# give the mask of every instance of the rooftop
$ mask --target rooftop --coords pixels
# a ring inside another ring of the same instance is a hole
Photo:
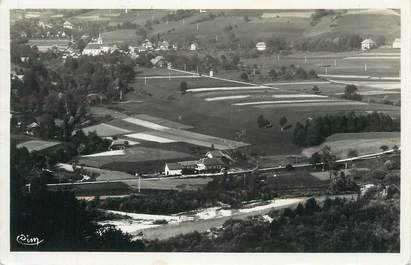
[[[67,45],[71,42],[70,41],[69,39],[33,39],[28,41],[28,44],[32,46],[32,45],[41,46],[51,46],[55,45],[60,46],[69,46]]]
[[[169,170],[178,170],[182,169],[182,166],[178,163],[166,163],[166,167],[167,166]]]
[[[178,164],[184,167],[185,166],[190,166],[197,165],[198,161],[180,161],[182,162],[178,162]]]
[[[222,160],[218,158],[204,158],[200,160],[200,162],[207,166],[219,165],[223,165],[224,164]]]
[[[364,44],[368,43],[373,44],[375,44],[375,41],[371,40],[373,39],[368,38],[364,40],[360,43]]]

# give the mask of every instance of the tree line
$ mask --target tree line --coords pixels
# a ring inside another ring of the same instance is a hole
[[[49,191],[46,186],[50,177],[48,171],[43,170],[45,157],[35,153],[29,153],[24,149],[18,149],[12,144],[10,156],[10,245],[12,251],[39,251],[141,251],[144,247],[141,241],[132,241],[130,235],[123,233],[111,225],[100,225],[95,222],[99,215],[94,210],[89,208],[84,201],[77,200],[72,192],[67,190]],[[42,243],[35,247],[21,245],[16,242],[16,237],[22,234],[45,239]],[[30,192],[24,184],[30,183]]]
[[[391,197],[382,198],[374,191],[355,201],[343,199],[327,199],[321,204],[314,199],[307,200],[304,204],[300,204],[294,209],[286,209],[279,213],[274,211],[268,215],[274,220],[269,221],[257,216],[243,220],[227,220],[221,229],[213,229],[209,232],[195,232],[161,241],[156,240],[146,242],[146,251],[208,252],[400,252],[399,205],[399,193]]]
[[[369,114],[356,114],[355,112],[351,112],[347,114],[328,115],[306,119],[305,124],[299,123],[298,121],[294,127],[293,136],[293,143],[302,146],[313,146],[321,144],[325,139],[327,137],[336,133],[350,133],[363,132],[400,131],[400,125],[398,120],[394,120],[387,114],[379,112],[373,112]]]

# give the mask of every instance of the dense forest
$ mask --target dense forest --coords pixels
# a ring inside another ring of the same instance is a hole
[[[364,115],[351,112],[346,114],[329,115],[311,118],[306,120],[304,125],[299,122],[298,121],[294,127],[293,136],[293,142],[300,146],[314,146],[322,143],[325,139],[327,137],[333,134],[340,133],[370,132],[395,131],[400,131],[400,125],[398,120],[394,120],[388,115],[383,113],[375,112]]]
[[[132,250],[138,251],[143,249],[143,244],[139,241],[131,241],[131,237],[112,226],[99,226],[95,221],[98,215],[94,210],[88,208],[84,201],[77,200],[72,192],[63,190],[54,192],[47,190],[46,185],[50,180],[50,172],[44,169],[44,160],[40,155],[30,154],[24,149],[18,149],[12,146],[10,157],[10,164],[11,168],[10,179],[11,208],[10,212],[11,234],[10,240],[11,250],[34,250],[33,247],[17,244],[16,237],[21,234],[34,236],[45,240],[42,244],[35,246],[35,250],[45,251],[122,251]],[[26,183],[30,183],[30,193],[28,189]]]
[[[274,219],[270,222],[260,216],[245,220],[228,220],[221,229],[216,229],[208,233],[202,233],[196,232],[185,235],[181,235],[164,241],[156,241],[146,242],[146,251],[154,251],[233,252],[399,252],[400,248],[399,232],[399,196],[398,192],[391,193],[381,199],[381,190],[374,189],[357,201],[341,199],[328,199],[321,205],[314,199],[309,199],[304,205],[300,204],[294,210],[286,209],[282,213],[272,212],[268,215]]]
[[[398,174],[388,173],[393,167],[393,162],[386,162],[366,176],[368,182],[376,184],[356,201],[337,199],[333,200],[327,199],[323,204],[312,199],[294,209],[287,209],[281,212],[275,211],[268,214],[271,219],[256,217],[244,220],[228,220],[221,229],[213,229],[208,233],[193,233],[179,236],[163,241],[131,240],[130,236],[109,225],[103,226],[96,223],[101,217],[96,208],[102,206],[77,200],[69,190],[64,190],[53,192],[46,189],[45,185],[48,181],[47,171],[42,170],[43,164],[35,159],[27,159],[27,153],[22,149],[12,148],[11,157],[11,236],[11,245],[13,250],[28,250],[30,248],[16,244],[15,237],[22,233],[38,236],[45,239],[45,243],[35,247],[39,250],[58,251],[175,251],[284,252],[399,252],[399,191],[400,179]],[[185,198],[179,194],[173,197],[170,193],[157,197],[164,202],[157,201],[151,202],[140,200],[137,205],[144,202],[146,207],[157,206],[149,212],[170,213],[169,207],[174,211],[180,211],[168,203],[180,196],[183,200],[176,201],[176,205],[186,201],[186,205],[197,207],[195,201],[209,198],[213,194],[197,192],[185,193]],[[241,193],[227,193],[243,185],[241,180],[224,183],[223,179],[212,184],[206,189],[217,189],[218,200],[230,199]],[[131,210],[132,203],[125,200],[124,210]],[[24,183],[31,183],[29,193]],[[145,212],[139,205],[138,211]],[[240,196],[238,202],[246,199]],[[244,183],[252,187],[251,183]]]

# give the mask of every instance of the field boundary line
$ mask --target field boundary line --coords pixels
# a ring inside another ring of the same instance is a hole
[[[186,71],[178,69],[172,68],[169,70],[173,70],[179,72],[186,73],[199,76],[200,77],[204,77],[213,79],[223,81],[236,83],[249,85],[254,86],[260,86],[260,85],[248,82],[239,81],[225,78],[218,77],[212,76],[214,77],[207,75],[202,75],[200,76],[199,74]],[[271,88],[269,87],[268,87],[266,88]]]

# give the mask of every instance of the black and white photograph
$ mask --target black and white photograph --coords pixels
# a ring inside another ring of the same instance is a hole
[[[409,187],[402,189],[401,155],[405,152],[401,131],[401,110],[404,106],[401,59],[405,51],[401,8],[371,8],[356,6],[349,8],[277,8],[273,3],[272,8],[179,8],[136,8],[119,6],[115,8],[9,8],[9,42],[7,75],[9,104],[6,117],[9,148],[5,154],[9,170],[3,169],[7,193],[9,226],[6,251],[14,253],[34,252],[231,253],[402,253],[404,236],[402,218],[402,192],[409,193]]]

